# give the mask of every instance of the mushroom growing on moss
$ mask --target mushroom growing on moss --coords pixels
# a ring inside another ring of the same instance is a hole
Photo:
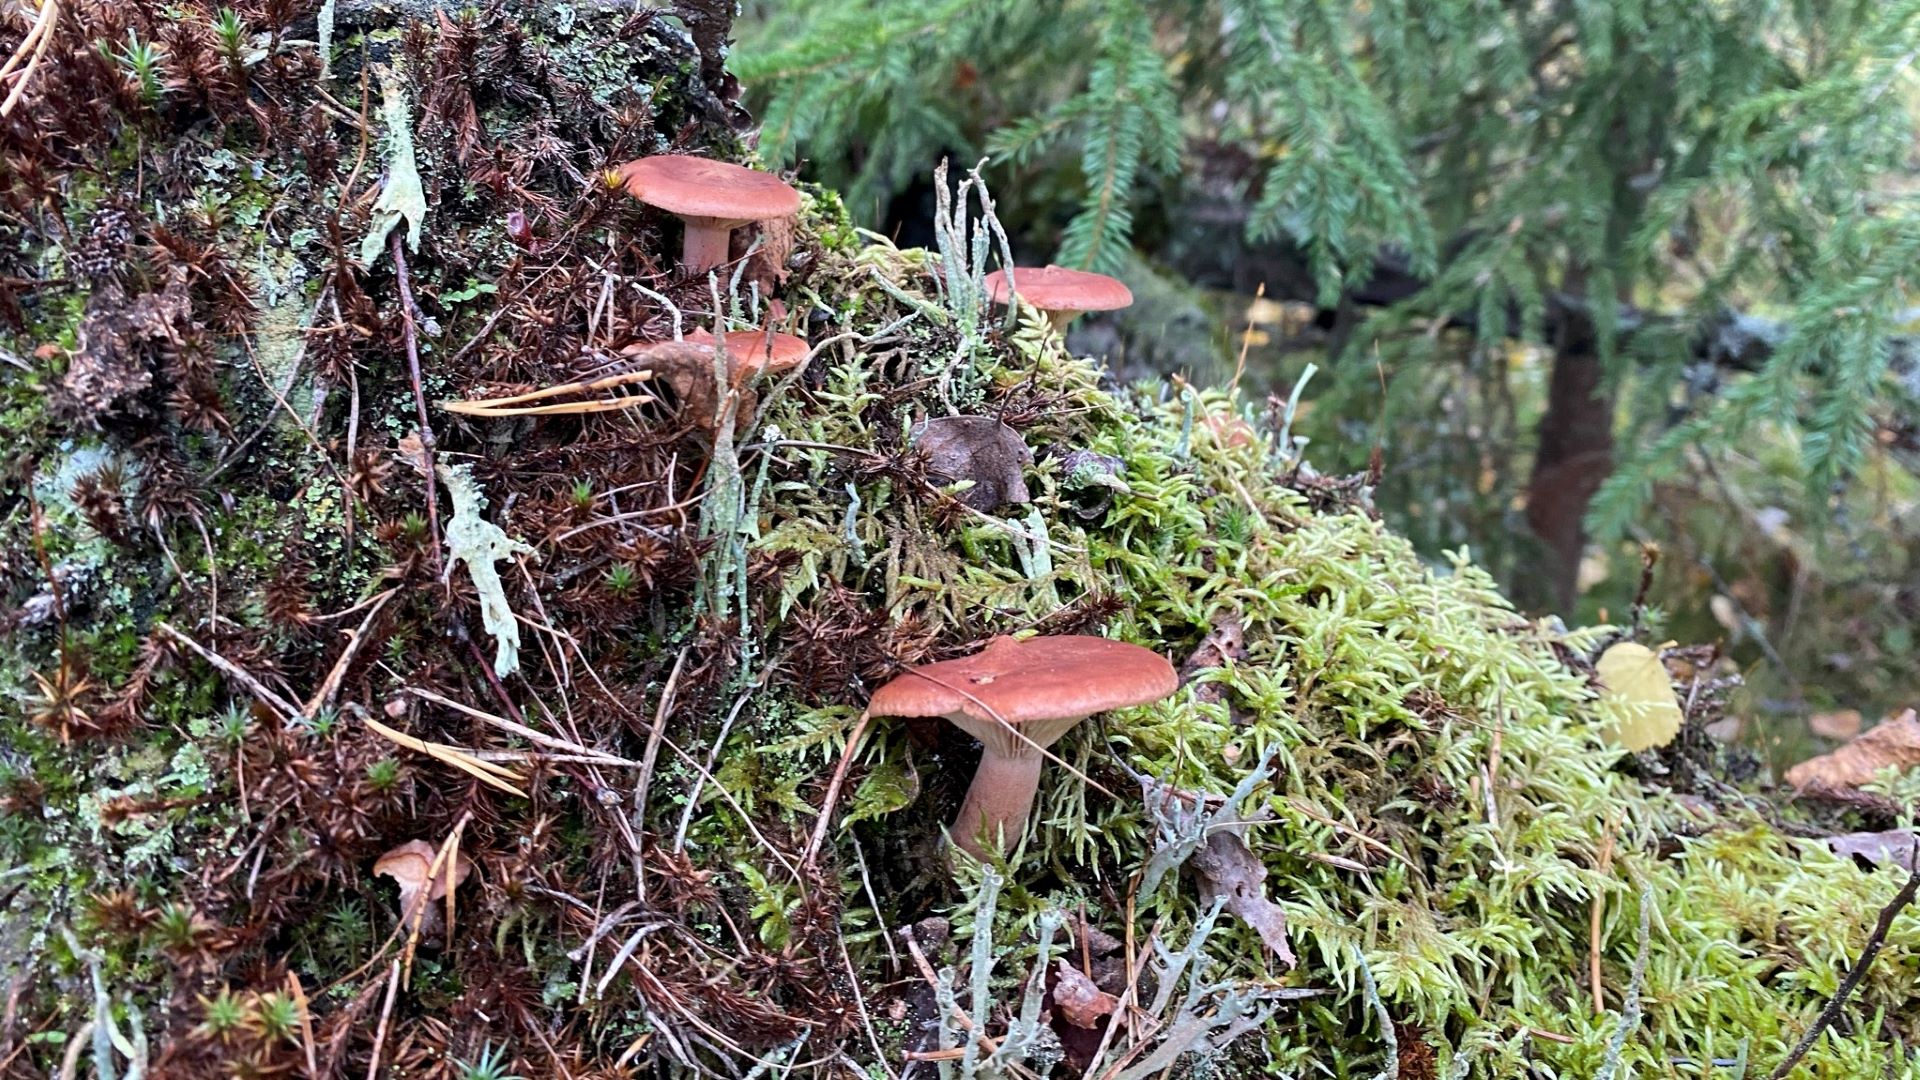
[[[725,347],[731,356],[739,358],[743,370],[751,368],[754,372],[775,375],[784,373],[803,362],[811,349],[806,340],[791,334],[761,330],[743,330],[724,333]],[[686,341],[698,344],[712,345],[716,338],[705,329],[696,329],[686,335]]]
[[[728,163],[684,155],[658,155],[626,163],[618,172],[628,192],[641,201],[680,217],[685,226],[681,261],[688,274],[702,274],[729,261],[731,230],[751,223],[788,217],[800,210],[799,191],[770,174]]]
[[[426,841],[412,840],[398,846],[381,856],[374,866],[374,876],[385,876],[394,880],[399,888],[399,911],[402,922],[410,925],[416,914],[416,905],[425,905],[419,916],[422,938],[432,938],[442,925],[439,902],[466,880],[471,871],[471,864],[456,853],[450,859],[451,865],[444,865],[429,881],[429,874],[438,850]]]
[[[1126,285],[1118,280],[1101,274],[1049,265],[1045,267],[1014,268],[1011,285],[1005,269],[987,274],[983,282],[989,296],[996,304],[1009,304],[1015,296],[1027,305],[1045,313],[1057,333],[1063,334],[1071,322],[1083,312],[1116,310],[1131,306],[1134,298]]]
[[[716,427],[723,400],[714,379],[715,338],[709,331],[695,330],[682,340],[639,343],[625,347],[621,353],[652,369],[655,382],[671,389],[680,414],[704,431]],[[739,396],[735,422],[751,417],[757,408],[757,393],[753,385],[757,377],[782,375],[803,363],[811,352],[808,342],[797,336],[763,330],[749,330],[724,333],[730,383]]]
[[[1021,641],[1000,635],[973,656],[911,668],[875,692],[868,706],[871,716],[942,717],[983,743],[980,763],[951,831],[955,843],[979,859],[992,850],[1008,850],[1018,842],[1035,797],[1045,749],[1092,713],[1145,704],[1170,696],[1179,686],[1173,665],[1148,648],[1092,636],[1044,636]]]

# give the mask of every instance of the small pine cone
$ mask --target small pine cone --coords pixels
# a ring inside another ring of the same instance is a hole
[[[74,484],[69,494],[73,502],[81,511],[97,534],[115,544],[126,544],[128,537],[128,518],[122,496],[122,474],[118,467],[108,466],[82,476]]]
[[[132,221],[127,212],[120,207],[109,205],[95,211],[77,247],[68,257],[69,268],[74,277],[95,283],[103,282],[116,276],[124,264],[126,250],[133,237]]]

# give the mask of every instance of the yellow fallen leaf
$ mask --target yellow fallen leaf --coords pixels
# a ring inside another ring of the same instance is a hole
[[[1683,714],[1669,676],[1656,651],[1635,642],[1620,642],[1607,649],[1598,660],[1596,667],[1602,690],[1602,701],[1612,718],[1607,731],[1612,740],[1632,751],[1637,752],[1668,744],[1676,736],[1682,724]]]

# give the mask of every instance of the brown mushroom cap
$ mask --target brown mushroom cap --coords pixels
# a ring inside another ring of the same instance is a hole
[[[451,888],[457,888],[471,873],[471,864],[456,853],[452,858],[451,874],[444,864],[429,886],[427,877],[438,851],[436,847],[422,840],[412,840],[398,846],[381,856],[374,865],[374,875],[391,877],[398,885],[401,893],[403,910],[410,907],[413,899],[423,887],[428,887],[427,898],[429,902],[442,900]]]
[[[944,717],[1005,754],[1032,753],[1028,740],[1045,747],[1085,717],[1099,712],[1154,702],[1175,692],[1179,678],[1171,664],[1155,652],[1138,646],[1096,636],[1042,636],[1022,641],[1003,636],[993,638],[984,649],[972,656],[913,668],[878,689],[868,707],[875,716]],[[1008,733],[1002,721],[1020,729],[1026,740]]]
[[[1178,677],[1172,666],[1155,652],[1133,645],[1091,636],[1038,637],[1022,642],[1002,635],[973,656],[914,668],[877,690],[868,705],[871,715],[912,717],[941,716],[983,742],[982,758],[950,832],[956,845],[979,858],[1016,842],[1023,831],[1036,794],[1043,761],[1040,751],[1092,713],[1156,701],[1177,690]]]
[[[697,328],[682,340],[638,343],[622,348],[622,354],[652,369],[655,381],[671,388],[681,413],[704,431],[714,429],[723,404],[713,379],[714,339],[711,333]],[[765,330],[727,332],[726,337],[729,371],[740,398],[735,416],[742,421],[756,413],[758,397],[751,378],[756,375],[773,375],[788,371],[802,363],[811,351],[806,340],[782,333],[773,333],[770,345]]]
[[[1045,267],[1014,267],[1011,289],[1004,269],[986,275],[984,283],[990,297],[995,303],[1006,304],[1015,292],[1029,306],[1049,313],[1117,310],[1131,306],[1134,298],[1126,285],[1114,278],[1096,273],[1049,265]]]
[[[738,224],[788,216],[800,210],[799,192],[773,175],[729,163],[685,155],[657,155],[624,164],[619,171],[629,193],[637,199],[676,215]]]
[[[789,334],[775,332],[770,335],[764,330],[728,331],[724,336],[727,352],[740,359],[745,367],[757,368],[768,373],[779,373],[795,367],[807,357],[811,347],[805,339]],[[686,335],[685,340],[697,344],[712,344],[714,336],[704,329],[696,329]]]

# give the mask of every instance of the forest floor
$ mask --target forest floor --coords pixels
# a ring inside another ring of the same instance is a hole
[[[831,191],[806,190],[800,214],[708,280],[673,269],[674,221],[630,199],[608,169],[662,151],[745,160],[744,119],[680,26],[650,10],[396,15],[272,2],[239,14],[198,0],[175,6],[63,4],[28,96],[0,125],[0,424],[7,464],[0,502],[0,855],[0,1075],[457,1077],[674,1075],[1427,1077],[1911,1075],[1920,1033],[1920,925],[1894,843],[1920,790],[1913,777],[1868,774],[1789,797],[1707,735],[1735,681],[1712,648],[1658,647],[1684,723],[1669,747],[1631,755],[1614,742],[1633,709],[1594,678],[1601,652],[1646,630],[1521,618],[1472,561],[1426,562],[1373,511],[1374,475],[1322,475],[1297,450],[1288,404],[1165,379],[1122,386],[1039,320],[989,308],[980,281],[1003,245],[978,178],[946,177],[937,251],[903,250],[853,228]],[[907,666],[971,654],[995,634],[1092,633],[1145,645],[1181,667],[1176,695],[1083,725],[1055,746],[1024,846],[984,867],[952,852],[943,834],[980,750],[947,723],[864,717],[870,691]],[[627,346],[771,325],[809,338],[807,363],[758,386],[663,359],[641,380]],[[934,473],[917,440],[952,416],[989,418],[961,476]],[[460,871],[444,897],[404,918],[390,871],[405,857]],[[576,409],[479,415],[459,404],[559,388]],[[29,40],[31,19],[12,7],[0,44]]]

